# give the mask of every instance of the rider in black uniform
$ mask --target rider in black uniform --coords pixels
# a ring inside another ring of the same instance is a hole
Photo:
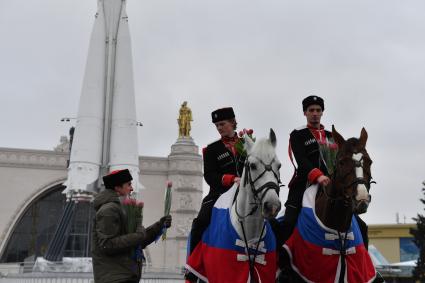
[[[215,110],[211,113],[212,117],[212,121],[215,125],[221,137],[220,139],[210,144],[203,149],[204,171],[204,176],[205,180],[210,187],[209,193],[203,200],[201,208],[197,217],[193,220],[190,243],[190,253],[192,253],[201,239],[203,233],[210,223],[212,210],[215,203],[219,196],[225,192],[235,183],[239,183],[245,160],[245,156],[240,155],[236,150],[235,145],[239,140],[236,132],[235,132],[237,124],[235,119],[235,115],[232,107],[228,107]]]

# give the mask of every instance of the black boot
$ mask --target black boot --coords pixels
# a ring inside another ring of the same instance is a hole
[[[203,233],[209,225],[211,220],[212,210],[214,204],[218,197],[214,195],[205,197],[197,217],[193,220],[190,235],[190,255],[201,240]]]
[[[356,219],[359,226],[360,231],[362,236],[364,245],[367,250],[368,250],[368,245],[369,241],[368,234],[368,227],[366,223],[359,217],[360,216],[356,214],[354,215]]]
[[[196,282],[198,281],[198,277],[188,270],[187,269],[184,275],[184,279],[190,282]]]
[[[289,256],[286,250],[282,248],[279,253],[279,267],[280,271],[276,280],[276,283],[305,283],[305,281],[293,270],[291,265]]]
[[[296,225],[299,213],[299,209],[291,206],[287,206],[285,212],[284,218],[281,224],[280,225],[280,231],[281,235],[280,237],[282,242],[285,243],[289,238],[291,236],[294,229]]]
[[[198,218],[195,218],[192,223],[192,225],[190,235],[190,242],[189,240],[190,246],[190,253],[191,255],[196,246],[200,241],[201,240],[203,231],[204,231],[202,223],[199,222]]]

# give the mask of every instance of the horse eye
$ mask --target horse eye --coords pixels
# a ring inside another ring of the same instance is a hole
[[[257,168],[256,164],[252,163],[250,165],[251,170],[256,170]]]

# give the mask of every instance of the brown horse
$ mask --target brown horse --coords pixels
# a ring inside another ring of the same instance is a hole
[[[345,140],[335,129],[332,125],[332,134],[339,148],[336,160],[336,167],[335,172],[331,177],[332,183],[318,192],[316,199],[316,214],[325,226],[343,233],[348,230],[351,224],[353,214],[361,214],[366,212],[371,198],[369,192],[371,180],[371,166],[372,162],[365,148],[368,136],[366,131],[363,127],[359,139],[353,138]]]
[[[371,198],[369,192],[371,181],[371,166],[372,162],[366,150],[367,133],[365,129],[361,130],[360,138],[351,138],[346,140],[332,127],[332,133],[339,149],[336,158],[335,170],[331,177],[332,183],[326,187],[310,186],[304,194],[303,205],[295,230],[284,246],[288,254],[293,271],[288,282],[372,282],[376,277],[376,273],[359,229],[359,223],[354,215],[366,212]]]

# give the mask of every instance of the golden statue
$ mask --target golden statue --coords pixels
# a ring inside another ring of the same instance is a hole
[[[187,102],[185,101],[184,101],[179,111],[179,118],[177,119],[179,127],[179,137],[190,137],[191,124],[192,118],[192,114],[191,109],[187,106]]]

